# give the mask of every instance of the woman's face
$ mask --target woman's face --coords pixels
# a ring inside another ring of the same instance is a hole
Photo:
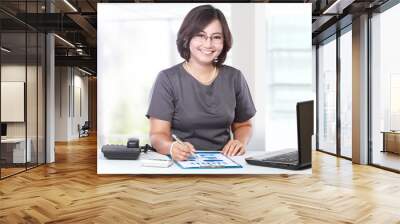
[[[218,57],[221,52],[223,48],[223,36],[221,23],[217,20],[214,20],[204,28],[203,31],[197,34],[191,39],[190,44],[190,61],[205,65],[208,65],[212,63],[214,59]]]

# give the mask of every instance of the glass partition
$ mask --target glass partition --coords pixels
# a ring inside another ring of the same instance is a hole
[[[337,128],[336,115],[336,81],[336,37],[332,37],[333,40],[319,46],[318,51],[318,75],[319,73],[318,94],[319,98],[318,99],[319,114],[318,127],[318,149],[324,151],[336,154],[336,132]]]
[[[341,130],[340,132],[341,156],[352,158],[352,34],[351,29],[340,37],[340,112]]]
[[[27,72],[26,59],[26,32],[10,32],[8,33],[2,32],[1,37],[1,88],[1,121],[2,125],[1,154],[2,167],[1,174],[4,177],[20,172],[26,169],[26,161],[30,162],[30,151],[26,151],[26,108],[25,104],[26,94],[26,76]]]
[[[18,20],[11,15],[0,12],[0,35],[1,55],[0,60],[1,72],[0,78],[1,84],[0,88],[1,92],[1,129],[2,137],[0,147],[0,179],[36,166],[45,162],[45,62],[46,55],[45,50],[45,35],[33,27]],[[45,1],[23,1],[13,2],[9,1],[5,2],[1,1],[0,6],[10,9],[14,9],[17,16],[23,16],[24,13],[43,13],[45,10],[44,6]]]
[[[36,32],[28,32],[27,35],[27,91],[26,107],[27,113],[27,150],[30,151],[30,157],[27,164],[28,168],[37,165],[37,120],[38,122],[37,115],[37,102],[37,83],[38,69],[37,62],[38,64],[37,46],[38,36]]]
[[[45,95],[46,91],[45,90],[46,86],[45,81],[46,81],[45,76],[46,55],[45,48],[46,43],[45,34],[41,33],[38,33],[38,61],[37,68],[38,72],[37,77],[37,103],[38,101],[37,110],[37,127],[38,131],[37,136],[37,161],[39,165],[45,163],[45,106],[45,99],[46,99]]]
[[[384,12],[373,16],[371,20],[372,48],[372,63],[371,86],[371,119],[372,155],[372,164],[400,171],[400,89],[400,64],[398,61],[398,54],[400,51],[400,47],[399,43],[400,35],[396,29],[400,20],[400,5],[397,5]]]

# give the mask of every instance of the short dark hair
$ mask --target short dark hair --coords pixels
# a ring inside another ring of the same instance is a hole
[[[178,32],[178,36],[176,42],[179,53],[181,57],[188,61],[190,58],[190,51],[189,44],[192,38],[197,34],[202,31],[209,24],[214,20],[218,20],[221,24],[222,28],[223,40],[223,48],[218,58],[218,62],[215,63],[216,66],[220,66],[226,60],[227,53],[230,49],[232,45],[232,36],[225,17],[223,13],[218,9],[210,5],[203,5],[194,8],[186,15],[184,19]]]

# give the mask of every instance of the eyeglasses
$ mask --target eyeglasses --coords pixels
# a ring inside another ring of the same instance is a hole
[[[193,38],[195,41],[204,43],[205,42],[209,39],[210,39],[212,43],[217,44],[222,44],[223,42],[223,36],[220,34],[214,34],[210,36],[207,35],[202,33],[196,34]]]

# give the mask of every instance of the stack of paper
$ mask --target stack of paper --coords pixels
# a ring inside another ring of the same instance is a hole
[[[168,167],[172,165],[172,160],[168,156],[160,154],[156,152],[155,152],[150,151],[146,153],[142,153],[140,156],[140,159],[142,166],[153,167]]]

